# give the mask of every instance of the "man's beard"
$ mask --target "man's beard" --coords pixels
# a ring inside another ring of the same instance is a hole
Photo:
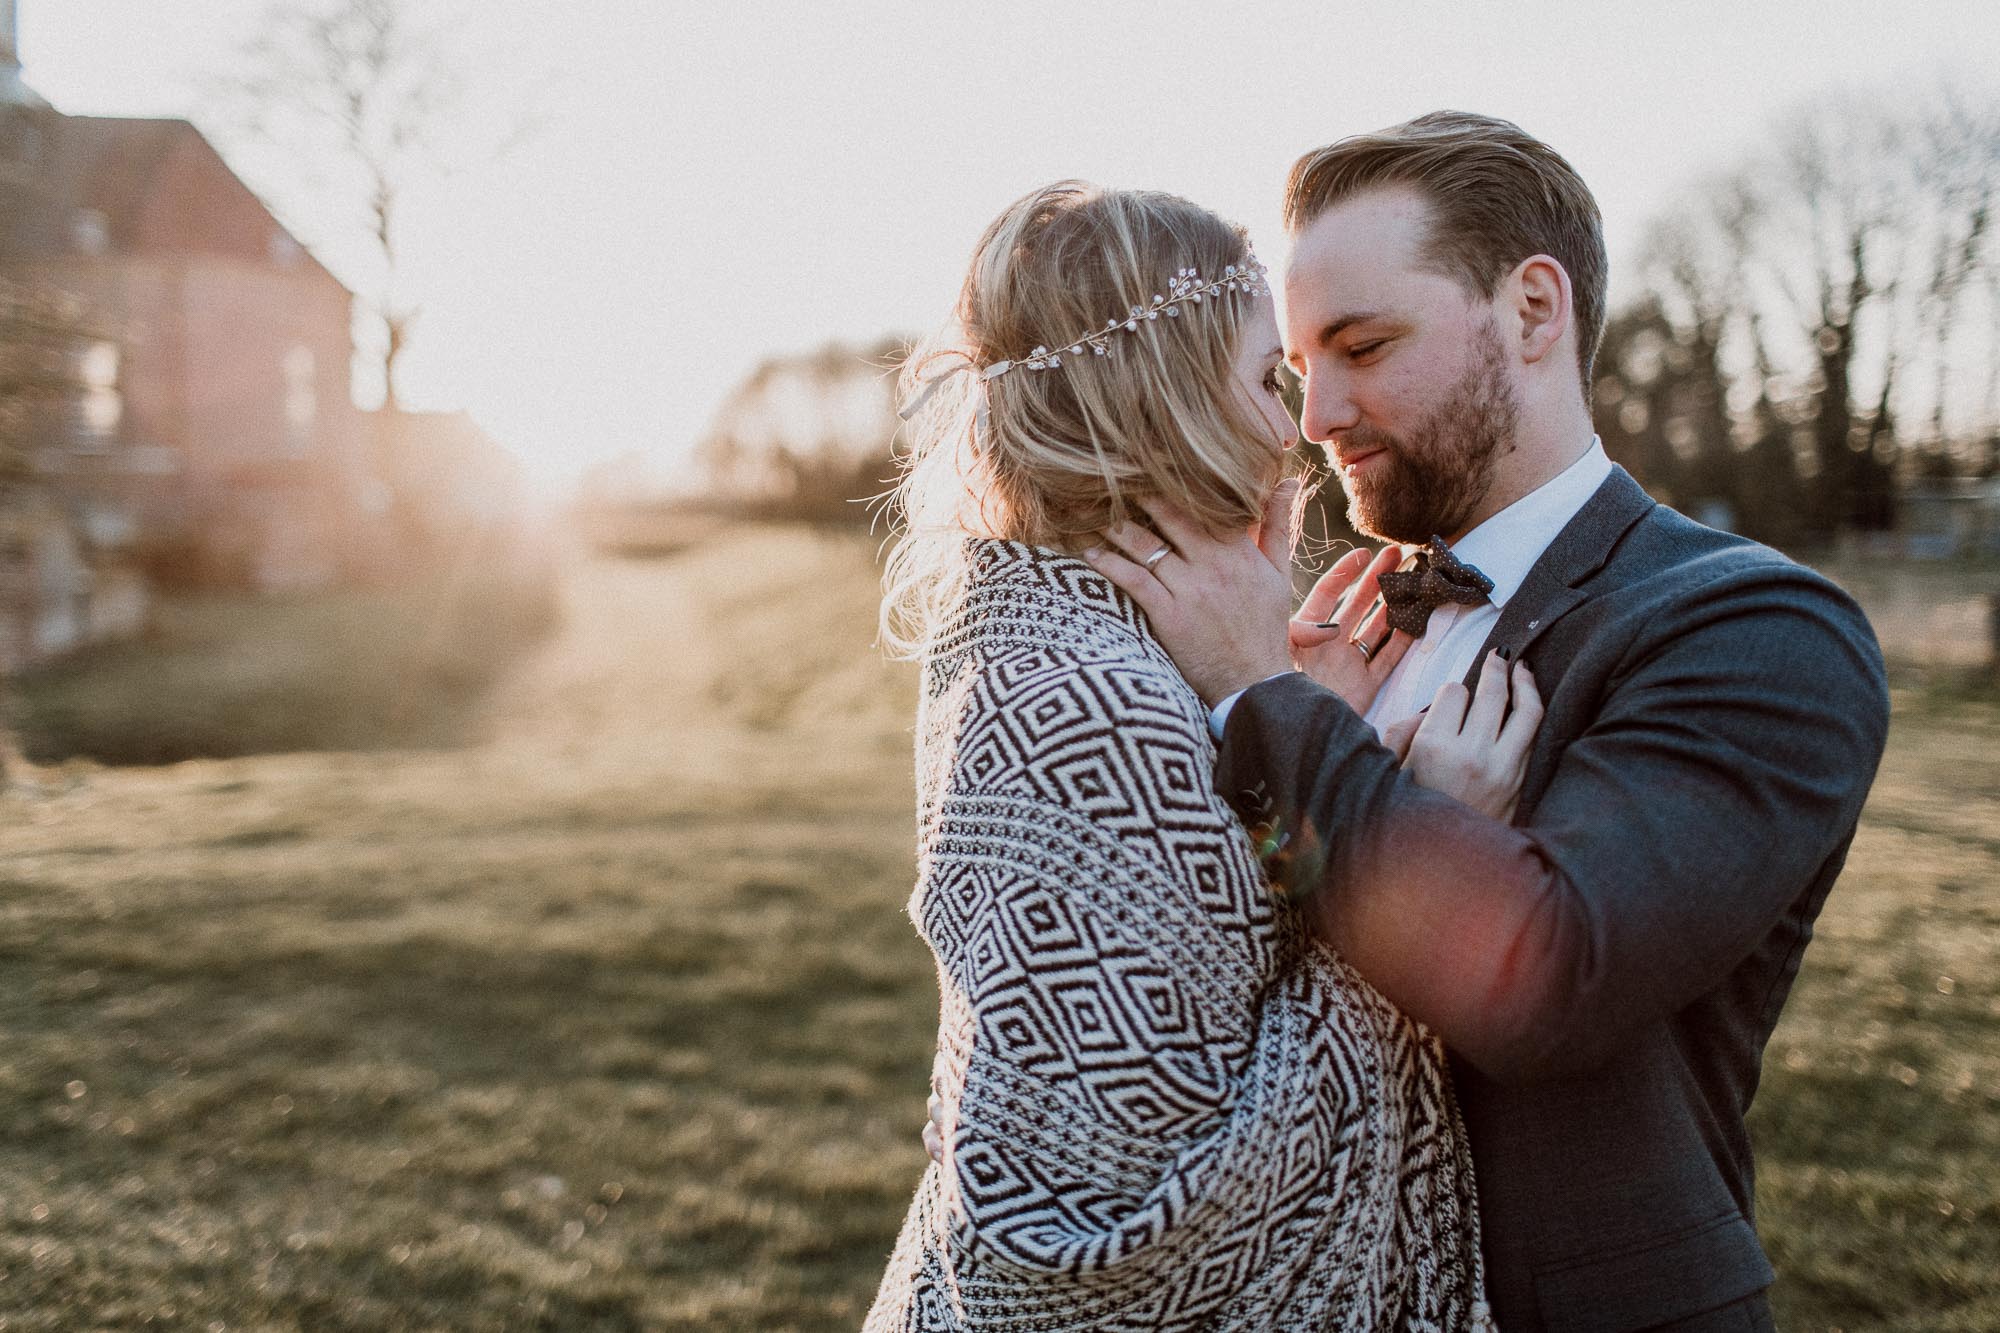
[[[1437,407],[1406,434],[1398,437],[1362,424],[1344,434],[1343,441],[1350,449],[1384,448],[1363,477],[1343,470],[1340,477],[1349,498],[1348,521],[1357,531],[1377,540],[1406,544],[1424,543],[1435,535],[1452,536],[1461,533],[1492,488],[1498,458],[1511,451],[1519,413],[1517,398],[1505,375],[1503,351],[1497,332],[1489,325],[1479,334],[1472,364]]]

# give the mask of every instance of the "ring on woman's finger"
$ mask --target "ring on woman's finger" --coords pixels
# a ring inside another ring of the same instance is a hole
[[[1363,657],[1364,662],[1372,662],[1375,650],[1359,639],[1350,639],[1350,642]]]
[[[1152,572],[1158,564],[1171,553],[1171,545],[1164,544],[1143,561],[1144,566],[1148,572]]]

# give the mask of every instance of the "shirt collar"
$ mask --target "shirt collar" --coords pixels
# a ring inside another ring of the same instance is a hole
[[[1582,508],[1614,469],[1598,437],[1593,436],[1591,448],[1561,473],[1480,524],[1451,547],[1454,554],[1486,575],[1495,584],[1488,598],[1495,607],[1503,609],[1553,540]]]

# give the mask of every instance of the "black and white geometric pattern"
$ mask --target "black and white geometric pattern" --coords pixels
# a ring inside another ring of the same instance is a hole
[[[962,609],[927,652],[918,741],[918,879],[909,910],[937,960],[942,1000],[935,1085],[949,1112],[949,1167],[926,1170],[865,1330],[1488,1329],[1469,1157],[1438,1044],[1302,931],[1294,913],[1269,893],[1243,828],[1210,786],[1215,756],[1204,709],[1126,598],[1081,561],[1017,543],[974,541]]]

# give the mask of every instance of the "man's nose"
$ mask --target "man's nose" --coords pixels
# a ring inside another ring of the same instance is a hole
[[[1339,376],[1322,372],[1309,374],[1306,380],[1304,401],[1301,413],[1301,426],[1305,437],[1317,443],[1324,443],[1339,432],[1352,428],[1359,420],[1359,413]]]

